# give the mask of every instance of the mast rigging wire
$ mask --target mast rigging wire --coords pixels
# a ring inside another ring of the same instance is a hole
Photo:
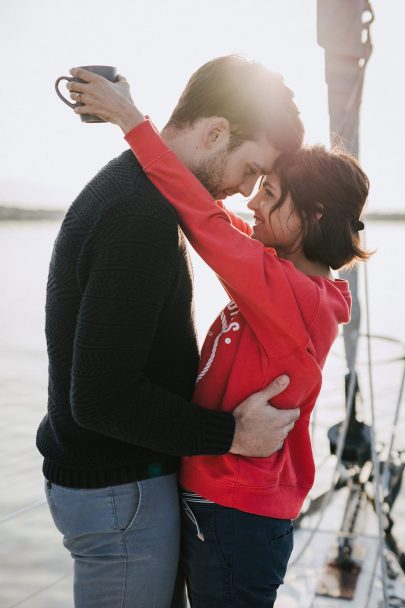
[[[367,362],[370,396],[371,432],[371,447],[373,468],[374,472],[373,483],[375,490],[375,503],[378,526],[378,549],[374,568],[375,572],[379,558],[381,565],[381,574],[384,608],[389,608],[388,584],[385,557],[385,548],[382,504],[384,497],[383,479],[380,470],[380,464],[376,448],[376,424],[371,345],[370,317],[371,319],[370,306],[368,272],[364,264],[366,313]],[[305,553],[319,529],[339,477],[339,473],[342,463],[343,450],[348,429],[351,412],[353,406],[356,383],[355,375],[353,373],[350,378],[346,406],[346,417],[340,431],[336,452],[336,463],[332,477],[332,481],[329,489],[323,498],[317,522],[303,546],[290,564],[289,568],[296,566]],[[389,472],[389,464],[395,442],[396,428],[399,417],[405,385],[405,367],[404,369],[391,432],[388,457],[384,467],[385,477]],[[370,589],[372,588],[374,576],[372,576],[370,582]],[[368,608],[370,599],[364,608]]]

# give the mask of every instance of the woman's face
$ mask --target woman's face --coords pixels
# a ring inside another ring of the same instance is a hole
[[[281,192],[279,180],[276,174],[269,174],[263,178],[259,191],[256,195],[248,204],[248,208],[253,211],[255,220],[252,237],[269,247],[274,247],[279,255],[287,254],[295,250],[299,244],[301,239],[301,221],[294,208],[293,202],[289,192],[281,207],[272,212],[280,198]]]

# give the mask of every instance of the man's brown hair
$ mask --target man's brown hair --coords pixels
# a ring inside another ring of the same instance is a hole
[[[229,149],[235,149],[247,140],[254,140],[264,132],[272,145],[281,151],[295,151],[302,144],[304,129],[298,110],[293,100],[293,92],[285,85],[282,76],[270,71],[260,64],[237,55],[231,55],[217,58],[203,65],[190,78],[166,126],[182,129],[192,126],[198,119],[216,116],[226,118],[230,125],[231,138]]]

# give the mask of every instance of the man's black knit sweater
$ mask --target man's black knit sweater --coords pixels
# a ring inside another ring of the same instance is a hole
[[[193,319],[191,270],[183,235],[177,224],[175,213],[169,204],[148,180],[130,150],[107,164],[84,189],[69,209],[56,240],[49,271],[46,310],[46,331],[49,361],[48,413],[42,421],[37,434],[37,445],[44,458],[44,475],[49,480],[68,487],[93,488],[119,484],[175,471],[181,455],[226,453],[231,445],[234,431],[234,420],[231,414],[211,411],[190,403],[198,362],[198,355]]]

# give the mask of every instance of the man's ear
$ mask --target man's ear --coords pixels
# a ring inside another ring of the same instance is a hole
[[[207,121],[202,134],[204,147],[210,150],[219,149],[228,145],[230,137],[230,126],[228,120],[223,117],[210,117]]]

